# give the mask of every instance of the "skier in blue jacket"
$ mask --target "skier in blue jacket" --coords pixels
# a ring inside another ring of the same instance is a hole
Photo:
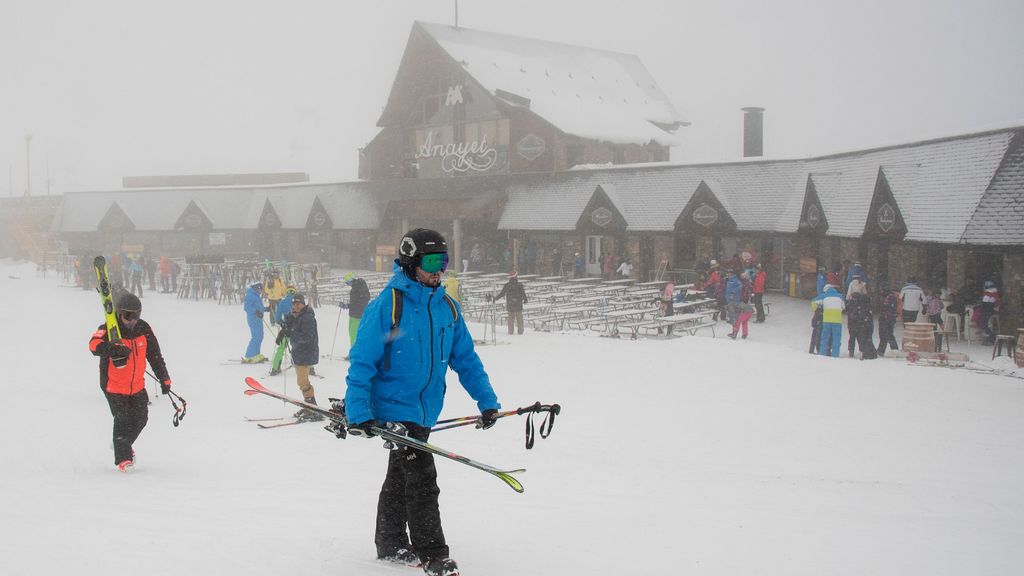
[[[455,370],[464,389],[476,402],[481,414],[478,428],[489,429],[496,421],[500,406],[474,345],[458,304],[446,294],[440,279],[448,264],[447,244],[443,236],[434,230],[418,229],[407,232],[400,243],[392,280],[364,311],[355,344],[351,349],[345,403],[350,435],[372,437],[372,427],[383,422],[400,422],[414,439],[426,440],[442,409],[446,390],[445,377],[449,367]],[[375,541],[379,560],[416,566],[421,564],[428,576],[449,576],[459,573],[456,563],[451,559],[441,526],[434,456],[424,451],[391,451],[387,473],[378,501]]]
[[[263,337],[263,315],[268,309],[262,302],[263,283],[256,283],[251,285],[247,291],[243,301],[243,305],[251,335],[249,343],[242,361],[244,363],[258,363],[266,361],[266,357],[261,354],[261,348]]]

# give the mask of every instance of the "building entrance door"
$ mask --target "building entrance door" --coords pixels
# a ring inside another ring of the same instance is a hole
[[[600,258],[603,250],[603,236],[586,236],[586,255],[585,253],[586,263],[585,272],[589,275],[595,275],[600,276],[602,272],[602,266]]]

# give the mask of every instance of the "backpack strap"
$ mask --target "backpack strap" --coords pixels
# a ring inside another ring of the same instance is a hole
[[[392,295],[391,329],[387,340],[389,343],[398,338],[398,327],[400,323],[402,315],[403,301],[404,296],[402,292],[393,287],[391,291]]]
[[[457,322],[459,318],[459,315],[456,304],[454,302],[451,296],[447,294],[445,294],[444,298],[449,307],[453,317],[453,321]]]
[[[392,286],[391,293],[392,301],[391,324],[390,330],[386,340],[383,363],[383,370],[389,370],[390,366],[390,361],[391,343],[397,339],[399,334],[398,328],[402,317],[403,300],[404,296],[402,292]]]

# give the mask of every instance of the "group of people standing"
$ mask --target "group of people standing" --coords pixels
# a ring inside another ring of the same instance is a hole
[[[958,328],[963,331],[968,303],[964,291],[952,292],[947,289],[924,290],[913,276],[898,292],[883,280],[878,284],[878,347],[874,345],[874,313],[869,293],[870,279],[860,262],[853,262],[844,278],[840,273],[838,266],[829,271],[820,266],[817,278],[817,295],[813,300],[812,335],[808,352],[839,357],[842,334],[842,318],[845,313],[849,333],[847,348],[849,357],[855,357],[857,348],[861,350],[861,358],[866,360],[884,356],[887,349],[899,350],[894,333],[897,322],[902,320],[904,324],[926,320],[944,330],[943,312],[959,316]],[[984,281],[983,292],[973,320],[985,336],[984,344],[992,344],[996,335],[989,321],[999,308],[999,292],[994,280]],[[940,343],[936,340],[936,351]]]
[[[727,321],[732,327],[729,337],[734,339],[740,336],[745,340],[749,334],[749,320],[754,317],[754,323],[763,323],[766,319],[763,300],[766,287],[767,276],[761,263],[742,259],[737,255],[727,270],[723,270],[717,259],[711,259],[706,267],[702,266],[700,272],[704,278],[697,285],[702,286],[707,297],[716,299],[717,311],[713,318]]]
[[[143,297],[144,285],[148,279],[148,290],[157,291],[157,273],[159,273],[161,293],[177,292],[177,280],[182,268],[177,262],[166,256],[154,257],[146,255],[133,255],[126,253],[115,252],[107,259],[108,273],[111,284],[135,295],[139,298]],[[79,277],[79,284],[84,290],[95,286],[95,271],[90,258],[83,255],[78,258],[76,265]]]

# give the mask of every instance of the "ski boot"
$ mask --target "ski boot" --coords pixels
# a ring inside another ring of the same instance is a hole
[[[134,464],[132,460],[125,460],[118,464],[117,463],[117,468],[120,472],[125,473],[131,473],[134,468]]]
[[[300,421],[310,421],[308,422],[320,421],[324,419],[323,415],[307,408],[302,408],[294,414],[294,417]],[[317,405],[315,398],[304,398],[306,404]]]
[[[388,553],[378,554],[378,561],[413,567],[421,567],[422,563],[417,555],[407,548],[400,548]]]
[[[450,558],[433,558],[423,564],[423,569],[427,576],[459,576],[459,571],[456,562]]]
[[[278,375],[282,372],[280,368],[274,368],[270,371],[269,376],[274,376]]]

